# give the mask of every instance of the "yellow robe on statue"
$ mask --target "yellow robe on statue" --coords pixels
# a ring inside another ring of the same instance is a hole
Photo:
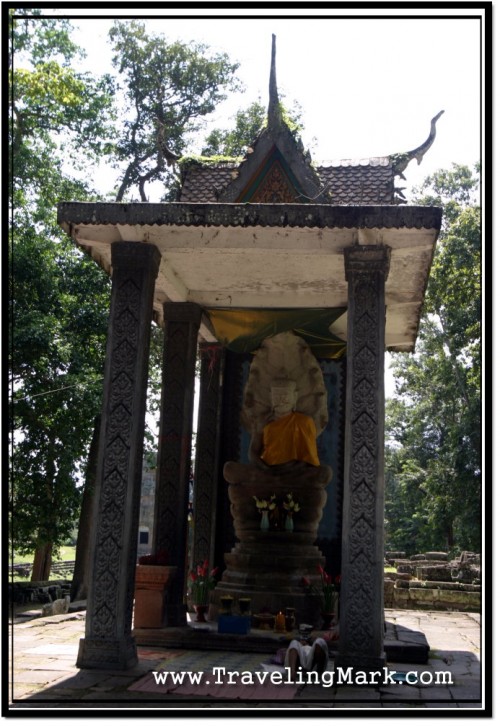
[[[292,461],[303,461],[316,466],[320,465],[317,451],[316,436],[316,429],[313,419],[309,416],[296,412],[292,412],[266,425],[263,430],[263,450],[261,457],[266,464],[271,465],[283,464]]]

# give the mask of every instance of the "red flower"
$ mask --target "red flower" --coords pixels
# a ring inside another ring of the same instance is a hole
[[[334,581],[336,585],[340,585],[341,581],[341,576],[340,574],[336,576]]]
[[[304,576],[301,581],[301,585],[306,587],[310,587],[311,583],[310,579]]]
[[[198,565],[197,570],[198,575],[202,577],[206,577],[208,570],[208,560],[205,560],[202,565]]]
[[[195,569],[189,573],[191,597],[194,604],[208,604],[209,600],[209,592],[215,587],[216,583],[215,577],[218,571],[218,567],[213,568],[208,575],[208,560],[204,560],[203,564],[198,564]]]

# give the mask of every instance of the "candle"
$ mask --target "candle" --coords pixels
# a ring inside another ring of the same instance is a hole
[[[285,615],[280,611],[276,616],[275,624],[275,628],[277,632],[285,632],[286,628],[286,626]]]

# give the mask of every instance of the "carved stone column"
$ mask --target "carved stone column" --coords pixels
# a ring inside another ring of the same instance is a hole
[[[342,550],[342,568],[340,633],[339,650],[336,666],[353,666],[355,670],[374,671],[384,665],[383,632],[384,619],[383,600],[384,581],[383,572],[384,460],[384,361],[385,339],[385,282],[389,269],[390,249],[384,246],[356,246],[345,250],[345,267],[348,284],[348,322],[345,457]]]
[[[112,244],[112,295],[108,334],[103,405],[96,482],[94,518],[95,524],[91,553],[91,571],[88,594],[85,636],[80,642],[77,664],[80,668],[128,669],[137,662],[135,641],[131,633],[141,482],[149,349],[154,286],[161,256],[155,246],[131,242],[117,242]]]
[[[154,551],[167,550],[170,564],[177,566],[177,572],[171,583],[167,605],[167,625],[186,625],[185,585],[187,526],[191,461],[192,426],[194,394],[194,383],[198,332],[201,319],[201,307],[191,303],[164,303],[164,318],[165,322],[161,411],[155,504]]]
[[[246,454],[247,444],[244,455],[241,440],[241,431],[240,414],[242,402],[244,379],[244,371],[246,356],[232,352],[225,348],[220,425],[221,425],[219,467],[218,481],[222,483],[217,493],[217,510],[218,516],[215,537],[215,547],[214,558],[215,564],[223,566],[225,559],[225,553],[231,550],[236,541],[226,483],[223,476],[224,465],[228,461],[241,461]]]
[[[219,458],[220,418],[222,399],[221,379],[224,365],[224,350],[221,345],[204,343],[199,346],[201,362],[199,409],[195,467],[193,543],[191,566],[195,565],[207,558],[211,569],[214,565],[215,535],[217,504],[217,489],[219,470]]]

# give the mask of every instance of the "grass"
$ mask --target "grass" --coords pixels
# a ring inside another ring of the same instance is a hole
[[[57,556],[53,558],[53,562],[70,562],[75,560],[76,546],[62,546]],[[13,558],[13,564],[32,564],[34,557],[33,553],[26,555],[21,555],[15,552]],[[19,573],[15,573],[12,579],[13,582],[26,582],[30,580],[30,576],[26,577],[21,576]]]
[[[60,548],[58,556],[53,561],[75,561],[76,546],[64,546]]]
[[[59,551],[58,555],[53,558],[54,562],[67,561],[75,561],[76,546],[62,546]],[[32,553],[28,555],[21,555],[15,552],[14,551],[13,564],[17,564],[32,563],[34,558],[34,554]]]

